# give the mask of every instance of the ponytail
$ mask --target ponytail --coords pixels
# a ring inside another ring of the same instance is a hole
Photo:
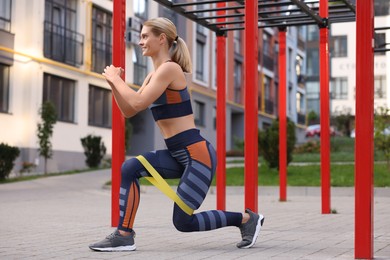
[[[170,48],[174,49],[171,52],[171,60],[179,64],[183,71],[187,73],[192,73],[192,65],[189,51],[187,46],[183,39],[182,40],[179,36],[176,41],[173,42],[173,46]]]

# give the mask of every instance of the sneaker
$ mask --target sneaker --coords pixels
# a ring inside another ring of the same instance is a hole
[[[257,214],[253,212],[249,209],[247,209],[244,211],[250,215],[250,219],[245,223],[240,225],[240,229],[242,238],[241,242],[237,243],[237,247],[239,248],[243,248],[244,249],[252,247],[255,243],[260,231],[264,221],[264,216],[262,215]]]
[[[95,251],[132,251],[136,250],[136,246],[134,240],[135,236],[135,232],[133,230],[129,236],[122,236],[117,229],[116,231],[111,234],[108,236],[103,240],[94,244],[89,245],[89,248]]]

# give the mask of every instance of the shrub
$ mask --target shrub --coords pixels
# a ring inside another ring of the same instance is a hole
[[[84,149],[84,153],[86,157],[86,164],[91,168],[93,168],[98,167],[106,152],[106,148],[104,144],[104,141],[103,143],[100,136],[98,136],[89,135],[81,139],[81,142]]]
[[[267,163],[270,168],[279,168],[279,119],[272,121],[271,126],[264,131],[259,131],[259,154],[262,154]],[[292,121],[287,118],[287,166],[292,160],[292,153],[294,149],[296,141],[295,129],[295,125]]]
[[[0,143],[0,180],[3,180],[7,178],[12,170],[14,166],[14,162],[17,157],[19,156],[20,152],[19,148],[10,146],[6,144],[2,143]]]
[[[295,148],[294,152],[298,154],[307,153],[318,153],[320,150],[320,142],[316,140],[311,140],[309,141],[304,143],[300,145]]]

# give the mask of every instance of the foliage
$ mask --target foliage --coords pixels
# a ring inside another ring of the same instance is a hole
[[[308,122],[309,125],[316,124],[319,122],[319,117],[315,111],[311,110],[308,114],[307,116]]]
[[[382,107],[381,107],[376,110],[375,120],[374,121],[375,127],[374,136],[375,148],[382,152],[384,155],[386,159],[388,167],[390,171],[390,132],[390,118],[390,109]]]
[[[51,159],[53,154],[52,149],[52,145],[50,139],[52,137],[54,124],[55,124],[57,120],[57,116],[54,104],[49,101],[45,101],[39,111],[41,118],[42,122],[37,124],[37,136],[39,140],[39,155],[44,157],[45,161],[44,172],[47,173],[47,159]]]
[[[103,141],[100,139],[103,139],[99,136],[98,136],[89,135],[81,139],[81,143],[84,149],[84,153],[86,157],[86,164],[91,168],[93,168],[98,167],[102,160],[106,152],[106,148]]]
[[[8,177],[14,166],[14,162],[17,157],[19,156],[20,152],[19,148],[10,146],[6,144],[2,143],[0,143],[0,180],[4,180]]]
[[[294,153],[298,154],[307,153],[318,153],[320,150],[320,142],[317,140],[310,140],[306,142],[296,147],[295,146]]]
[[[332,117],[332,120],[336,126],[338,130],[342,132],[344,136],[350,136],[351,132],[351,126],[353,118],[353,117],[350,112],[351,111],[346,110],[342,112],[340,112],[335,116]]]
[[[258,131],[259,139],[258,137],[259,143],[259,153],[262,154],[265,160],[270,168],[279,168],[279,119],[272,121],[271,126],[264,131]],[[296,141],[295,125],[292,121],[287,118],[287,166],[292,160],[292,153],[294,149]]]

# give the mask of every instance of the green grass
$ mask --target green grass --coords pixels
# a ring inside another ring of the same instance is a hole
[[[321,186],[320,165],[305,165],[303,166],[288,166],[287,170],[288,174],[287,179],[288,186]],[[354,187],[354,164],[348,164],[346,165],[331,165],[331,186],[336,187]],[[258,185],[265,186],[279,186],[279,174],[278,170],[268,168],[264,163],[259,167],[258,180]],[[374,187],[390,187],[390,173],[385,163],[375,163],[374,170]],[[228,168],[226,175],[226,186],[244,186],[244,167],[236,167],[234,168]],[[178,185],[179,180],[167,180],[168,184],[175,186]],[[141,178],[141,185],[152,185],[146,180]],[[211,185],[216,185],[215,177]]]

